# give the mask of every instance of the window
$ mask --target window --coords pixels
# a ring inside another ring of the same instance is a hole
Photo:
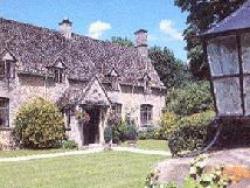
[[[6,98],[0,98],[0,127],[8,127],[9,125],[9,100]]]
[[[224,36],[226,37],[221,37],[210,40],[207,47],[208,59],[212,76],[222,76],[226,75],[239,74],[239,64],[237,46],[236,37],[234,36]],[[243,56],[243,62],[244,60],[246,56]],[[243,45],[243,50],[244,48],[244,43]]]
[[[71,107],[67,106],[69,107],[65,107],[63,110],[64,117],[66,118],[65,124],[66,122],[66,128],[70,128],[71,120],[72,111],[71,113]]]
[[[142,106],[141,104],[140,111],[140,117],[141,125],[142,127],[146,127],[152,125],[152,114],[153,106],[148,104],[143,104]]]
[[[0,61],[0,78],[14,78],[15,76],[15,66],[13,62],[11,61]]]
[[[117,71],[116,72],[115,68],[111,68],[113,69],[106,75],[111,84],[111,89],[115,91],[118,91],[119,89],[119,75]]]
[[[0,61],[0,77],[5,77],[5,71],[6,73],[5,69],[6,70],[5,66],[5,62],[4,61]]]
[[[121,114],[122,112],[122,104],[121,104],[116,103],[112,105],[112,111],[117,114]]]
[[[118,78],[116,77],[111,77],[111,81],[112,89],[113,90],[117,91],[119,89]]]
[[[55,76],[54,74],[55,78],[54,78],[56,83],[62,83],[63,81],[63,70],[58,68],[56,68],[54,72]]]

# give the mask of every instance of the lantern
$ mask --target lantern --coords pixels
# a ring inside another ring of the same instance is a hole
[[[215,102],[215,107],[217,115],[220,119],[226,118],[230,118],[243,120],[250,116],[250,20],[249,22],[250,14],[250,0],[249,0],[235,12],[201,35],[204,45],[204,49],[210,69],[211,84]]]

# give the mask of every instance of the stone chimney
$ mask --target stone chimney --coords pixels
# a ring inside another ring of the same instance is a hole
[[[64,18],[62,21],[62,22],[59,23],[59,30],[63,36],[67,39],[70,39],[72,34],[72,23],[68,18]]]
[[[147,38],[148,34],[147,30],[141,29],[137,31],[133,34],[135,34],[136,42],[136,47],[141,55],[141,56],[146,57],[148,57],[148,49]]]

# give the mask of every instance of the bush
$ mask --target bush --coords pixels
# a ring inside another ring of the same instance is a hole
[[[74,149],[78,148],[78,144],[74,141],[72,140],[64,140],[62,143],[63,150],[64,149]]]
[[[210,86],[208,82],[200,81],[202,82],[190,83],[181,88],[173,90],[167,95],[166,102],[166,107],[167,111],[172,112],[173,112],[178,115],[183,116],[192,115],[190,114],[202,112],[208,110],[212,110],[213,108],[213,101],[210,90]]]
[[[154,139],[158,140],[162,139],[162,136],[160,135],[160,131],[159,127],[157,127],[151,126],[153,127],[148,127],[144,130],[140,130],[138,133],[138,138],[141,140]]]
[[[111,126],[107,126],[104,130],[104,139],[106,143],[109,143],[112,139],[112,127]]]
[[[188,116],[180,119],[178,128],[172,132],[172,133],[169,138],[168,144],[171,151],[173,155],[175,155],[184,151],[193,151],[199,149],[205,145],[210,138],[210,128],[211,128],[210,124],[213,119],[214,119],[215,113],[212,111],[208,111],[200,113],[199,113]]]
[[[32,148],[45,148],[60,147],[61,143],[65,136],[65,131],[63,117],[61,113],[60,113],[55,105],[41,98],[38,98],[22,106],[16,117],[15,122],[15,126],[14,133],[16,140],[20,145],[21,147]]]
[[[175,113],[171,112],[166,112],[162,115],[161,120],[159,133],[159,137],[162,139],[168,139],[170,134],[175,130],[178,125],[179,121],[179,118]]]
[[[122,133],[121,136],[121,141],[132,140],[137,140],[138,135],[136,126],[134,125],[124,125],[126,126],[124,130],[123,128],[123,132],[120,133]]]
[[[137,140],[138,135],[136,126],[134,125],[126,124],[126,122],[122,121],[116,126],[107,126],[104,131],[104,138],[106,143],[111,141],[111,138],[113,143],[118,143],[123,142],[129,140]]]
[[[138,134],[138,138],[141,140],[154,139],[154,137],[155,131],[153,130],[146,130],[144,131],[139,131]]]

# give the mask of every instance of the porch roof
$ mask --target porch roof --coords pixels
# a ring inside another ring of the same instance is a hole
[[[62,97],[61,96],[57,102],[57,103],[60,108],[63,108],[69,105],[74,105],[78,104],[87,105],[108,106],[112,105],[111,104],[111,101],[108,96],[104,88],[97,78],[95,76],[86,86],[81,89],[82,88],[68,88],[64,93]]]

